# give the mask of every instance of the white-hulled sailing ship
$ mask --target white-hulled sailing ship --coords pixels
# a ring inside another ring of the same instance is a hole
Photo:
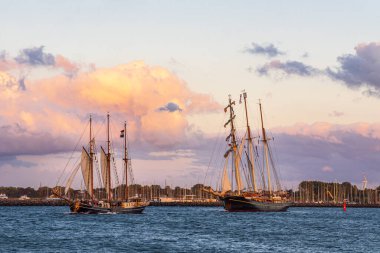
[[[130,159],[128,154],[127,141],[126,123],[124,123],[124,128],[121,132],[120,136],[124,141],[124,155],[123,159],[125,182],[124,194],[121,193],[121,188],[119,185],[119,196],[115,196],[116,188],[112,190],[111,179],[111,161],[115,161],[111,153],[110,130],[110,117],[107,113],[107,145],[106,152],[102,146],[100,149],[100,161],[101,173],[98,169],[96,174],[100,175],[99,176],[98,180],[102,185],[106,195],[99,193],[97,197],[94,190],[94,175],[96,170],[94,163],[97,159],[95,151],[95,139],[92,133],[92,120],[91,115],[89,124],[90,126],[90,136],[88,148],[82,147],[80,163],[74,168],[65,184],[65,190],[64,194],[61,194],[57,186],[52,192],[58,197],[68,202],[72,213],[84,213],[88,214],[111,213],[127,214],[130,213],[142,213],[145,208],[149,203],[141,200],[139,197],[130,198],[128,192],[128,175],[130,163]],[[86,190],[84,194],[85,198],[81,198],[76,197],[72,198],[69,195],[71,185],[80,167],[83,178],[83,180]],[[118,178],[116,169],[114,172],[116,178]]]
[[[236,129],[235,120],[236,116],[234,110],[235,101],[233,101],[229,95],[229,103],[224,109],[225,113],[229,113],[229,120],[225,123],[224,127],[229,127],[230,131],[226,139],[228,145],[228,149],[224,155],[224,166],[221,178],[221,187],[220,191],[215,191],[210,188],[204,190],[217,196],[223,201],[225,210],[233,212],[273,212],[286,211],[291,204],[287,197],[287,192],[283,191],[275,168],[271,150],[269,146],[267,134],[264,126],[261,102],[259,104],[261,123],[261,129],[262,135],[260,140],[263,152],[263,159],[261,164],[259,157],[259,152],[257,148],[254,144],[248,118],[247,105],[247,93],[244,91],[240,98],[244,98],[244,107],[246,122],[246,130],[242,138],[238,138]],[[275,186],[271,183],[274,177]]]

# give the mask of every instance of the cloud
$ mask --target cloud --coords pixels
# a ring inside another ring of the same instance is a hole
[[[41,154],[50,154],[60,152],[67,150],[73,149],[74,143],[70,140],[73,138],[69,138],[61,136],[53,136],[47,132],[33,132],[26,129],[22,128],[18,125],[4,125],[0,127],[0,137],[2,144],[0,147],[0,156],[12,156],[26,154],[36,155]]]
[[[378,164],[380,164],[380,159],[379,155],[380,149],[380,124],[369,124],[359,123],[347,125],[337,125],[326,123],[317,123],[315,124],[299,124],[282,129],[276,129],[275,134],[275,141],[271,141],[271,145],[275,145],[278,158],[278,166],[285,181],[315,180],[334,181],[335,179],[341,182],[348,181],[360,183],[363,174],[372,175],[372,183],[378,182],[380,178],[378,174]],[[326,167],[327,163],[331,170]]]
[[[15,59],[18,63],[23,64],[34,66],[54,66],[55,64],[55,58],[52,54],[43,52],[45,46],[41,46],[39,47],[26,48],[22,50],[21,49],[19,54]]]
[[[332,112],[328,114],[330,115],[328,116],[333,117],[341,117],[345,114],[343,112],[335,111]]]
[[[60,68],[62,68],[65,72],[66,75],[70,77],[74,77],[78,72],[80,68],[79,67],[78,65],[72,62],[63,56],[62,55],[59,55],[55,56],[55,67]]]
[[[16,78],[9,74],[5,72],[0,71],[0,97],[3,96],[9,98],[13,96],[17,93],[18,90],[25,90],[25,83],[23,78],[22,78],[18,80]]]
[[[7,51],[3,50],[1,51],[0,52],[0,61],[5,61],[6,53],[6,52]]]
[[[0,71],[6,71],[17,67],[17,63],[12,59],[8,59],[8,55],[6,51],[4,50],[2,51],[0,51]]]
[[[368,89],[365,94],[373,96],[380,96],[380,43],[376,42],[366,43],[360,44],[355,47],[355,54],[346,54],[338,57],[337,59],[340,65],[336,69],[327,68],[326,73],[332,78],[336,80],[342,81],[347,87],[352,88],[357,88],[364,87]]]
[[[158,111],[177,112],[175,111],[181,112],[182,110],[179,106],[178,104],[171,102],[170,102],[168,103],[167,104],[163,106],[158,108]]]
[[[65,57],[59,54],[54,56],[53,54],[44,52],[44,46],[34,47],[22,49],[17,57],[11,58],[8,57],[8,54],[5,50],[0,52],[0,71],[15,70],[21,70],[21,72],[24,68],[37,67],[47,67],[51,68],[62,69],[67,77],[72,77],[76,75],[80,69],[80,67],[78,64],[74,63]]]
[[[251,45],[251,47],[246,48],[244,51],[251,54],[256,55],[262,55],[266,56],[270,58],[285,54],[281,51],[272,44],[263,45],[259,45],[259,44],[253,42]]]
[[[79,137],[88,121],[88,117],[90,113],[94,115],[94,124],[101,125],[107,112],[111,112],[111,119],[115,122],[123,122],[127,120],[130,140],[138,146],[148,145],[159,149],[173,147],[181,143],[191,142],[191,137],[195,134],[188,122],[187,115],[219,111],[221,107],[210,95],[193,92],[187,86],[185,82],[166,69],[161,67],[147,65],[143,62],[131,62],[131,63],[108,68],[96,69],[90,72],[80,72],[74,77],[59,75],[40,80],[28,81],[28,90],[20,91],[25,84],[23,79],[19,81],[5,72],[0,72],[0,108],[0,127],[5,127],[18,125],[23,129],[27,129],[24,139],[15,134],[7,133],[7,143],[20,143],[10,150],[0,149],[0,155],[16,154],[18,153],[29,154],[34,151],[28,147],[43,146],[47,149],[37,148],[43,152],[71,150],[68,142],[62,142],[66,145],[58,146],[56,141],[62,138]],[[156,109],[163,106],[169,111],[183,109],[183,113],[163,113]]]
[[[313,76],[319,73],[320,71],[314,67],[310,66],[298,61],[290,61],[282,62],[278,60],[274,60],[262,66],[257,68],[256,71],[259,75],[268,75],[270,72],[275,71],[279,71],[288,75],[296,75],[305,77],[309,76]]]
[[[277,133],[285,133],[289,135],[305,136],[309,136],[310,138],[319,139],[333,143],[342,143],[342,140],[334,133],[349,134],[353,134],[362,136],[367,138],[376,139],[380,139],[380,123],[358,123],[343,125],[327,123],[328,122],[315,122],[317,123],[309,124],[299,123],[292,126],[284,127],[279,127],[272,130]]]
[[[327,165],[323,167],[322,166],[321,171],[326,172],[333,172],[333,169],[329,166],[328,167]]]
[[[190,158],[195,156],[196,155],[193,150],[189,149],[177,149],[179,150],[169,151],[171,150],[166,151],[162,151],[152,152],[149,153],[149,156],[157,158],[165,158],[172,159],[176,158],[185,157]]]

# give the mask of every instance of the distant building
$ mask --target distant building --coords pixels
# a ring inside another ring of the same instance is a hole
[[[0,199],[8,199],[7,195],[5,194],[0,194]]]

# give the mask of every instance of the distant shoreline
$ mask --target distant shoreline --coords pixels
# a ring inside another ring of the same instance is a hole
[[[67,202],[60,200],[34,199],[21,200],[19,199],[0,199],[0,206],[68,206]],[[204,202],[200,201],[188,202],[181,202],[177,201],[175,202],[151,202],[150,206],[162,207],[169,206],[186,206],[191,207],[189,206],[198,207],[222,207],[223,203],[219,201],[213,202]],[[294,207],[304,207],[327,208],[343,208],[341,203],[334,204],[336,203],[296,203],[291,206]],[[380,204],[347,204],[347,208],[380,208]]]

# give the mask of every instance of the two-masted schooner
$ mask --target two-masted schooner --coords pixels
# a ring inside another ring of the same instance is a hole
[[[128,167],[130,163],[127,146],[126,121],[124,124],[124,128],[121,132],[120,137],[124,139],[124,155],[123,159],[125,180],[124,196],[121,194],[115,198],[111,183],[111,162],[113,159],[111,152],[110,129],[110,115],[107,113],[107,147],[105,151],[103,147],[100,148],[100,162],[101,172],[95,173],[94,161],[97,160],[95,149],[95,138],[92,133],[92,119],[90,115],[90,122],[89,120],[90,129],[89,131],[90,135],[88,148],[82,147],[80,163],[73,170],[65,184],[65,193],[61,194],[57,186],[52,192],[58,197],[68,202],[72,213],[84,213],[88,214],[111,213],[118,213],[122,214],[133,213],[142,213],[145,208],[149,203],[141,200],[139,197],[130,198],[128,192]],[[69,197],[69,191],[72,183],[79,169],[81,169],[83,180],[86,190],[84,199],[74,198]],[[94,189],[94,174],[101,174],[98,179],[101,183],[104,189],[106,194],[101,197],[96,195]]]
[[[263,152],[262,161],[260,161],[258,147],[254,145],[253,138],[249,124],[247,106],[247,94],[245,91],[241,94],[240,101],[244,98],[244,108],[246,121],[245,132],[243,136],[239,139],[237,135],[236,124],[235,125],[236,115],[234,109],[235,103],[229,95],[229,104],[224,108],[224,112],[229,114],[229,118],[224,127],[229,127],[229,134],[226,139],[228,149],[224,155],[224,165],[221,177],[221,187],[220,191],[215,191],[209,187],[204,190],[217,196],[224,204],[225,210],[233,212],[269,212],[286,211],[291,204],[287,197],[287,193],[281,189],[281,185],[275,168],[271,151],[269,147],[267,134],[264,126],[261,101],[259,104],[261,123],[261,131],[262,135],[260,141]],[[271,182],[274,177],[275,185]]]

